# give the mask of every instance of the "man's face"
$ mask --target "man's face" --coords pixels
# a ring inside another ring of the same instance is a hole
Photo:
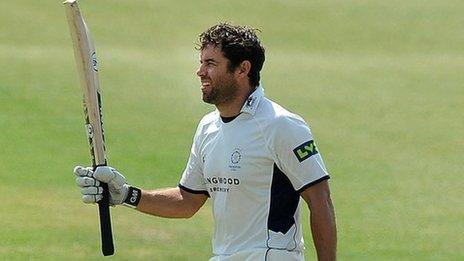
[[[235,78],[234,73],[229,71],[228,67],[229,61],[223,54],[220,48],[213,45],[209,45],[200,52],[200,65],[197,71],[197,74],[200,78],[202,87],[201,88],[203,100],[204,102],[216,105],[220,105],[225,104],[234,99],[237,95],[237,82]]]

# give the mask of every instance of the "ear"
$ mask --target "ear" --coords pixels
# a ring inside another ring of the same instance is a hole
[[[248,75],[251,69],[251,65],[250,61],[246,60],[242,62],[241,62],[239,66],[237,68],[235,72],[237,77],[242,78],[248,77]]]

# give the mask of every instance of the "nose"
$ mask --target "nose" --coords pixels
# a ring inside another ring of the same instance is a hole
[[[201,77],[205,75],[205,72],[201,63],[196,72],[196,73],[198,77]]]

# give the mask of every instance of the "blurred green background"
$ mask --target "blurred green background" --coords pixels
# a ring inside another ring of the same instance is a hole
[[[268,51],[262,78],[267,96],[304,117],[310,124],[331,175],[332,194],[337,216],[340,260],[464,260],[464,224],[463,184],[464,124],[464,2],[455,0],[403,1],[332,0],[324,1],[283,0],[233,1],[81,0],[81,8],[95,40],[99,58],[109,163],[123,172],[130,183],[146,188],[176,186],[186,162],[195,127],[202,115],[214,108],[202,103],[195,71],[198,64],[198,52],[194,49],[197,35],[212,24],[222,21],[248,25],[261,29],[260,36]],[[70,38],[61,1],[43,0],[0,1],[0,194],[0,258],[7,260],[101,259],[96,207],[82,204],[72,173],[75,164],[89,165],[89,154],[83,123],[81,96]],[[207,260],[211,254],[212,216],[208,203],[194,218],[187,220],[162,219],[144,215],[123,207],[112,208],[116,253],[113,259],[190,260]],[[306,260],[315,260],[315,254],[308,226],[305,222]]]

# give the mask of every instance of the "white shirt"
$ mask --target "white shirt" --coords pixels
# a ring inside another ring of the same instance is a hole
[[[271,249],[277,249],[298,252],[302,251],[304,247],[299,207],[300,193],[308,187],[321,181],[329,178],[322,159],[315,145],[309,128],[302,118],[288,111],[266,98],[262,87],[258,87],[249,97],[242,108],[240,115],[230,122],[224,124],[217,110],[204,116],[198,125],[187,166],[182,176],[179,187],[192,193],[203,193],[211,197],[215,224],[215,230],[213,238],[213,253],[218,261],[242,253],[266,253]]]

